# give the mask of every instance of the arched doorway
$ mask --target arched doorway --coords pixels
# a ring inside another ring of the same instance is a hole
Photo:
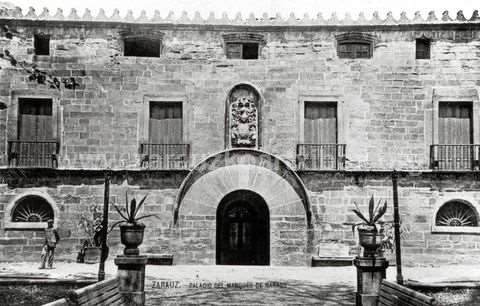
[[[221,201],[217,210],[216,245],[216,263],[222,265],[269,265],[270,259],[270,239],[269,212],[268,207],[263,198],[256,193],[248,190],[237,190],[226,195]]]

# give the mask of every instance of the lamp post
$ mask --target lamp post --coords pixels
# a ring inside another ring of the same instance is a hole
[[[400,220],[399,212],[398,197],[398,185],[397,187],[398,173],[393,169],[392,178],[393,195],[394,215],[394,225],[395,251],[396,261],[397,279],[397,283],[401,285],[403,284],[402,268],[401,263],[401,253]]]
[[[98,281],[101,281],[105,279],[105,262],[108,256],[107,236],[108,230],[108,224],[109,202],[109,197],[110,175],[110,171],[108,168],[104,173],[105,176],[104,181],[104,204],[103,211],[102,230],[102,234],[101,257],[99,266],[98,277]]]

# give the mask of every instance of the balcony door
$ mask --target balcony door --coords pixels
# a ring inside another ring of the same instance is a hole
[[[337,169],[338,156],[337,137],[337,102],[324,102],[320,103],[314,102],[305,102],[304,119],[304,141],[307,146],[302,147],[302,154],[304,157],[305,167],[311,169]]]
[[[150,109],[149,132],[149,143],[154,144],[183,144],[182,106],[182,102],[150,102]]]
[[[52,101],[49,99],[19,99],[19,108],[18,131],[18,140],[23,141],[51,141],[53,138],[53,126],[52,105]]]
[[[186,146],[183,142],[183,117],[182,102],[155,101],[151,101],[149,107],[148,139],[148,143],[142,144],[141,153],[148,157],[148,167],[160,169],[175,169],[184,168],[187,162],[187,153]]]
[[[439,147],[437,153],[437,158],[440,169],[451,169],[459,170],[472,168],[472,164],[475,154],[471,145],[473,144],[473,136],[472,103],[448,102],[439,102],[439,108],[438,131]]]

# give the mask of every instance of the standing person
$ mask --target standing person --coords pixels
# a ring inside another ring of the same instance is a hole
[[[40,268],[41,269],[45,269],[45,265],[48,260],[48,268],[52,270],[54,255],[55,248],[60,239],[59,235],[56,229],[53,228],[53,221],[54,220],[50,219],[47,222],[48,226],[45,230],[45,243],[42,252],[42,258],[41,256],[42,262]]]

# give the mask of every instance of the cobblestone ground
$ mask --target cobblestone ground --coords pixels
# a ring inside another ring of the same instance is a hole
[[[147,305],[286,305],[325,305],[354,306],[355,278],[354,271],[330,268],[326,270],[307,268],[260,267],[256,268],[248,267],[215,267],[191,267],[193,268],[183,267],[174,271],[170,268],[155,267],[152,272],[148,266],[146,285]],[[335,277],[338,272],[337,280],[332,281]]]

